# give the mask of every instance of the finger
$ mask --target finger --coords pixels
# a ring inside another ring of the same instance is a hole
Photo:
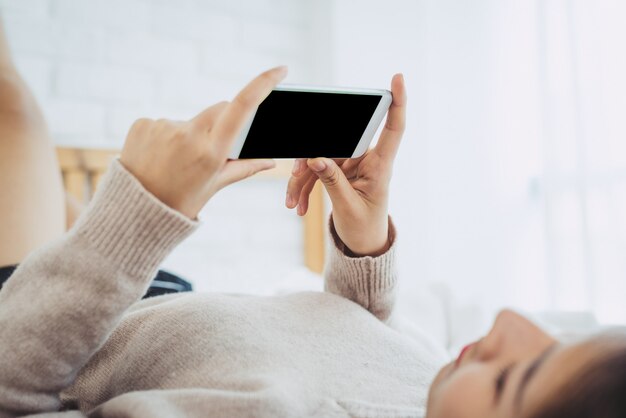
[[[274,160],[268,159],[251,159],[247,160],[231,160],[226,163],[219,175],[218,182],[218,188],[220,189],[226,186],[254,175],[262,171],[274,168],[276,164]]]
[[[305,164],[305,168],[302,174],[298,177],[291,176],[288,183],[287,190],[286,201],[285,203],[287,207],[291,209],[295,207],[298,203],[299,197],[302,189],[307,182],[312,178],[317,179],[317,177]]]
[[[250,119],[257,108],[270,93],[275,86],[287,75],[287,66],[281,66],[267,71],[261,74],[254,79],[238,93],[236,97],[230,102],[218,118],[212,130],[216,139],[216,145],[218,149],[224,152],[229,151],[232,143],[245,124]]]
[[[317,179],[317,175],[311,171],[307,164],[307,158],[296,159],[292,173],[288,183],[285,205],[291,209],[297,206],[303,188],[312,178],[316,180]],[[338,166],[342,167],[347,162],[352,160],[349,159],[333,159]],[[297,168],[296,164],[302,164]]]
[[[297,177],[305,171],[307,167],[306,162],[307,158],[298,158],[296,159],[295,159],[292,171],[292,176]]]
[[[345,175],[349,180],[354,177],[356,177],[357,171],[360,163],[364,158],[366,154],[362,156],[354,159],[348,159],[344,160],[341,164],[338,164],[341,168]]]
[[[308,209],[310,195],[318,179],[316,176],[312,176],[306,183],[302,189],[298,202],[298,206],[297,213],[300,216],[304,216]]]
[[[325,158],[316,158],[308,160],[308,166],[317,176],[324,185],[334,206],[341,206],[348,207],[357,199],[356,192],[352,187],[341,169],[333,160]]]
[[[395,74],[392,80],[391,87],[393,99],[389,109],[385,125],[375,148],[376,153],[385,158],[393,159],[397,152],[405,128],[406,110],[406,104],[407,100],[403,74]]]
[[[190,120],[191,124],[203,130],[207,131],[211,129],[215,122],[217,118],[224,110],[229,103],[226,101],[222,101],[209,107],[201,112]]]
[[[341,168],[345,175],[344,165],[348,162],[352,160],[348,158],[344,158],[342,159],[332,159],[337,165],[337,166]]]

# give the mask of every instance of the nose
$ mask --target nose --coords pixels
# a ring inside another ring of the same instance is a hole
[[[533,323],[521,315],[511,310],[502,310],[497,316],[490,331],[480,342],[478,356],[485,361],[495,357],[503,358],[510,361],[521,356],[532,356],[536,355],[544,350],[555,342],[553,338]]]

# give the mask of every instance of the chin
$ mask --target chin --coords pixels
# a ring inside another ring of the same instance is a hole
[[[430,386],[428,394],[427,405],[427,412],[430,408],[431,400],[434,393],[436,393],[443,380],[448,376],[451,370],[454,366],[454,361],[452,361],[446,365],[442,367],[433,380]]]

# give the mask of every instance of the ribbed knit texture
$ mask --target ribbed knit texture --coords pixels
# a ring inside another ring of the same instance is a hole
[[[195,227],[196,223],[162,203],[145,189],[134,176],[130,175],[119,160],[114,160],[104,180],[107,186],[98,189],[90,206],[90,216],[81,217],[74,230],[97,251],[130,275],[141,275],[150,274],[181,240],[181,237],[188,235]]]
[[[111,165],[91,203],[71,230],[60,239],[31,253],[20,265],[0,291],[0,417],[10,417],[39,412],[56,410],[61,406],[59,394],[74,381],[77,373],[101,346],[119,323],[126,309],[141,298],[164,257],[181,241],[196,228],[196,224],[157,200],[116,160]]]
[[[378,257],[365,256],[361,257],[352,257],[345,254],[345,246],[336,233],[331,216],[329,223],[329,227],[334,245],[331,246],[331,256],[326,267],[326,273],[325,290],[334,293],[343,295],[363,306],[383,321],[387,321],[390,317],[394,303],[397,278],[397,273],[395,269],[396,233],[393,223],[389,219],[389,240],[392,244],[389,250],[384,254]],[[334,277],[339,273],[342,277]]]
[[[119,162],[114,162],[92,204],[70,233],[57,242],[34,252],[24,261],[0,292],[0,418],[36,414],[49,417],[146,417],[167,418],[190,417],[423,417],[427,389],[442,359],[434,358],[423,342],[408,339],[386,324],[393,310],[396,279],[394,264],[396,231],[390,226],[391,249],[381,256],[356,258],[343,255],[339,238],[334,235],[336,245],[331,247],[324,291],[267,297],[211,294],[176,294],[139,301],[158,265],[173,247],[192,231],[196,224],[163,204],[145,190]]]

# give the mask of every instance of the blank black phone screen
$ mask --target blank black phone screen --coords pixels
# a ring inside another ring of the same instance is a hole
[[[381,99],[381,95],[313,92],[298,92],[274,90],[259,106],[238,158],[311,158],[316,157],[349,158],[353,153]]]

